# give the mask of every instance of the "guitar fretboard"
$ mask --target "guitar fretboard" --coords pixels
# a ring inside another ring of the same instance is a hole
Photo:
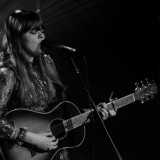
[[[68,131],[78,127],[85,123],[87,120],[89,115],[92,111],[93,110],[88,110],[88,111],[82,114],[76,116],[70,119],[63,121],[64,126],[66,131]]]
[[[63,121],[63,122],[66,132],[73,129],[78,127],[85,123],[86,122],[89,115],[89,114],[93,111],[89,110],[88,111],[82,114],[76,116],[70,119]],[[135,101],[135,99],[134,94],[129,94],[131,95],[128,95],[124,97],[117,100],[112,101],[114,102],[107,103],[107,107],[108,109],[112,109],[113,106],[113,104],[116,110],[131,103]]]
[[[116,110],[117,109],[118,109],[129,104],[134,102],[135,100],[134,94],[129,94],[131,95],[128,95],[124,97],[117,100],[115,100],[114,99],[113,104]]]

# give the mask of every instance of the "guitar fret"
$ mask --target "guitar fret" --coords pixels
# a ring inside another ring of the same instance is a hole
[[[107,108],[108,110],[113,109],[113,107],[112,102],[108,102],[110,103],[107,103]]]
[[[131,95],[128,95],[124,97],[117,100],[113,101],[113,106],[114,104],[115,109],[118,109],[131,103],[135,101],[135,99],[134,94],[129,94]]]

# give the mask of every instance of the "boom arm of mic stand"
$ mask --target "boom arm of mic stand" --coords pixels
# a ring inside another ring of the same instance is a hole
[[[80,77],[80,72],[74,61],[72,57],[71,56],[71,60],[75,70],[79,78],[87,93],[90,101],[91,102],[93,107],[92,106],[93,109],[96,113],[98,117],[98,118],[100,121],[103,127],[111,142],[113,146],[117,156],[119,160],[122,160],[122,158],[119,151],[118,150],[115,145],[106,127],[103,120],[100,115],[94,102],[89,92],[89,91],[83,81],[81,75]]]

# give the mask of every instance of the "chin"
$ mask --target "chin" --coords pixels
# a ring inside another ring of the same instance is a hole
[[[36,52],[36,55],[38,55],[42,54],[43,50],[42,52],[42,49],[38,49]]]

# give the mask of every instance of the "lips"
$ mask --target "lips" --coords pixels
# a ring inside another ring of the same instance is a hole
[[[39,45],[39,47],[42,51],[43,50],[43,46],[41,42]]]

